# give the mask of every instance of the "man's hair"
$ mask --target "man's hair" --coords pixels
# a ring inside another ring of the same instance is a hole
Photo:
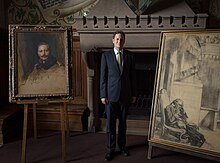
[[[125,34],[122,30],[119,30],[115,31],[113,35],[113,39],[114,39],[116,34],[120,34],[123,35],[124,39],[125,38]]]
[[[49,48],[47,49],[50,49],[50,47],[48,43],[44,42],[41,42],[37,44],[37,48],[39,48],[39,46],[44,45],[45,45]]]

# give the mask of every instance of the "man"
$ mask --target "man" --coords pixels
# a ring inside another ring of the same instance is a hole
[[[183,100],[179,99],[175,99],[170,105],[166,106],[165,111],[166,119],[166,123],[170,126],[177,128],[181,128],[186,129],[187,119],[188,117],[186,113],[183,108],[184,103]]]
[[[38,44],[38,49],[37,53],[39,58],[38,62],[35,66],[35,69],[39,69],[38,70],[42,68],[43,69],[47,70],[56,64],[59,64],[54,56],[50,54],[50,48],[48,44],[44,42],[42,42]]]
[[[105,106],[106,116],[107,114],[106,123],[107,149],[107,152],[105,156],[105,160],[109,161],[113,158],[115,150],[116,144],[116,119],[118,118],[119,122],[118,131],[118,137],[117,141],[120,152],[125,156],[129,156],[129,153],[125,146],[126,144],[126,131],[127,127],[126,123],[127,115],[130,103],[134,103],[136,100],[136,88],[135,65],[134,60],[132,54],[128,51],[123,49],[125,41],[125,33],[122,31],[116,31],[113,35],[112,41],[114,46],[114,49],[103,53],[101,61],[100,86],[100,95],[101,101]]]
[[[185,133],[183,136],[183,138],[188,139],[188,144],[189,142],[192,146],[196,146],[200,147],[204,144],[205,140],[205,139],[204,135],[199,132],[199,128],[197,125],[188,123],[187,118],[188,120],[188,117],[184,109],[184,104],[183,100],[179,99],[175,99],[170,105],[166,106],[165,111],[166,120],[166,124],[175,128],[185,129],[186,132]]]
[[[57,61],[55,57],[50,53],[50,49],[48,44],[44,42],[42,42],[38,44],[37,49],[37,54],[39,58],[38,62],[34,66],[33,70],[19,87],[19,92],[23,94],[31,94],[29,93],[38,94],[46,94],[57,93],[62,94],[60,93],[65,93],[66,89],[66,82],[65,69],[63,65]],[[52,86],[53,90],[51,88]]]

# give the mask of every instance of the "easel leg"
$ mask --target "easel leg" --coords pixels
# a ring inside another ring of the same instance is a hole
[[[66,163],[66,147],[65,132],[65,126],[64,111],[64,107],[66,106],[64,102],[64,104],[63,107],[60,103],[60,109],[61,123],[61,127],[62,141],[62,162],[65,163]]]
[[[149,143],[148,152],[147,158],[150,159],[151,159],[152,155],[153,146]]]
[[[23,133],[22,146],[22,150],[21,163],[25,163],[26,161],[26,149],[27,135],[27,126],[28,112],[28,104],[25,104],[24,107],[24,114],[23,129]]]
[[[67,133],[67,135],[70,136],[69,127],[69,120],[67,108],[67,104],[65,103],[64,103],[64,107],[65,117],[65,122],[66,128],[65,126]]]
[[[34,130],[34,138],[37,139],[37,126],[36,113],[36,103],[34,103],[33,106],[33,116]]]

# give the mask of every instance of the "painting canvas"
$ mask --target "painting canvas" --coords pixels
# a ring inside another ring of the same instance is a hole
[[[159,54],[157,66],[157,71],[150,123],[149,143],[162,145],[172,147],[169,149],[179,149],[179,150],[215,158],[220,159],[220,145],[219,141],[220,133],[220,73],[220,30],[194,30],[192,31],[165,31],[161,33],[161,37]]]
[[[71,62],[72,52],[72,31],[71,27],[53,26],[32,26],[10,25],[9,28],[9,97],[9,102],[26,101],[30,101],[38,99],[45,99],[49,100],[66,99],[72,98],[72,66]]]

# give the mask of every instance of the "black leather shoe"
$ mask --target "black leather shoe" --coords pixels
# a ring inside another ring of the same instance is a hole
[[[130,154],[128,150],[124,147],[122,148],[120,148],[120,150],[121,154],[127,157],[128,156],[130,156]]]
[[[113,154],[111,153],[106,153],[105,157],[105,161],[111,161],[113,157]]]

